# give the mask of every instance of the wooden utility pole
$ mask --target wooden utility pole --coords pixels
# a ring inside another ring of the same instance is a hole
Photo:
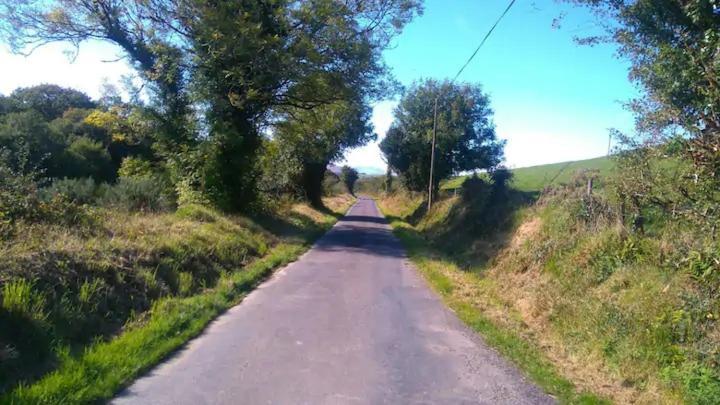
[[[434,115],[433,128],[431,148],[431,159],[429,179],[428,194],[428,211],[432,208],[433,196],[434,187],[433,186],[434,164],[435,156],[436,138],[437,120],[437,114],[438,96],[436,96],[434,102]]]

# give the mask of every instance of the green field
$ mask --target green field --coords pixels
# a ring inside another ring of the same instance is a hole
[[[550,185],[554,185],[566,183],[580,170],[586,169],[595,170],[599,170],[602,175],[609,173],[615,164],[612,160],[606,157],[601,157],[585,160],[565,162],[521,168],[513,169],[514,177],[512,183],[513,187],[520,191],[533,192],[538,192]],[[447,181],[442,187],[444,189],[454,189],[459,187],[468,176],[460,176]]]

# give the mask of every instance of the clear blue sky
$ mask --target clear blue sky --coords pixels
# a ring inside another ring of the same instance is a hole
[[[627,63],[615,59],[613,46],[581,47],[572,42],[573,35],[593,33],[593,18],[586,11],[558,3],[554,0],[519,0],[458,80],[481,83],[491,98],[498,135],[508,141],[506,151],[507,165],[517,167],[601,156],[607,152],[608,128],[632,129],[632,116],[621,105],[635,95],[636,91],[627,79]],[[427,0],[423,16],[413,21],[394,42],[394,47],[385,52],[386,61],[400,82],[407,85],[421,78],[452,78],[467,59],[495,20],[507,5],[508,0]],[[6,47],[0,50],[0,93],[7,94],[16,87],[48,82],[77,88],[97,97],[103,79],[116,82],[131,70],[122,62],[103,62],[117,58],[119,51],[111,45],[92,43],[82,47],[79,58],[72,65],[62,51],[68,46],[53,45],[42,48],[28,58],[8,54]],[[376,143],[347,153],[347,162],[354,166],[385,171]],[[381,139],[392,120],[393,100],[375,105],[373,121]],[[561,29],[553,29],[552,20],[564,14]]]
[[[598,32],[592,16],[585,10],[564,5],[552,0],[519,0],[460,77],[460,81],[480,82],[491,98],[498,135],[508,141],[506,151],[507,165],[517,167],[602,156],[607,152],[609,128],[632,130],[633,118],[621,104],[638,94],[627,78],[628,64],[613,57],[615,50],[611,45],[592,47],[578,46],[573,41],[574,36]],[[395,48],[386,52],[386,59],[398,79],[406,85],[421,78],[452,78],[465,62],[492,24],[507,6],[509,0],[427,0],[424,15],[412,22],[395,42]],[[375,144],[348,154],[349,163],[361,166],[384,166],[378,158],[379,151]],[[392,118],[393,103],[383,103],[376,107],[374,120],[378,134],[383,134]],[[553,20],[565,13],[560,29],[553,29]]]

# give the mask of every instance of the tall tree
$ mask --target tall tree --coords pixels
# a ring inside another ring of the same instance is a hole
[[[385,138],[379,145],[390,167],[400,175],[405,186],[412,191],[428,191],[430,167],[434,108],[434,99],[438,97],[437,122],[437,137],[434,168],[435,166],[433,190],[437,190],[440,181],[460,172],[493,168],[502,161],[504,142],[497,139],[491,113],[489,97],[483,93],[479,85],[465,84],[455,84],[445,81],[427,80],[413,85],[403,97],[395,111],[395,118]]]
[[[322,205],[322,184],[328,164],[341,158],[346,149],[366,144],[377,138],[370,123],[371,110],[367,103],[357,102],[341,102],[308,110],[298,110],[293,112],[276,126],[275,138],[282,149],[289,151],[289,155],[299,162],[300,171],[297,177],[297,181],[306,198],[315,205]]]
[[[354,196],[354,190],[355,184],[359,178],[359,174],[357,170],[347,165],[342,167],[341,172],[341,179],[346,188],[347,192]]]
[[[205,128],[210,140],[195,157],[185,159],[201,166],[200,183],[218,202],[230,208],[237,208],[252,199],[257,176],[256,157],[263,128],[296,111],[309,110],[349,100],[359,91],[363,103],[388,94],[394,85],[380,55],[390,41],[421,9],[420,0],[372,0],[357,2],[334,0],[239,0],[208,1],[204,0],[27,0],[17,6],[14,1],[0,0],[1,30],[17,50],[53,41],[68,41],[77,45],[86,39],[104,39],[122,47],[144,77],[155,85],[157,95],[168,122],[178,124],[177,131],[164,131],[182,141],[188,132],[188,114],[188,82],[192,85],[197,101],[197,110],[205,114]]]
[[[90,109],[95,108],[96,104],[85,93],[72,89],[50,84],[43,84],[41,85],[15,89],[6,100],[8,110],[13,111],[18,111],[33,110],[39,113],[48,121],[61,117],[66,111],[72,108],[85,109]]]
[[[206,38],[195,47],[202,55],[199,70],[203,89],[209,90],[210,113],[221,162],[235,162],[234,167],[224,171],[229,181],[237,181],[236,172],[255,173],[252,159],[259,145],[261,128],[268,125],[274,127],[281,144],[294,151],[302,166],[299,182],[308,199],[315,204],[321,204],[322,181],[327,164],[346,148],[363,144],[368,140],[368,101],[390,94],[393,88],[387,68],[382,62],[381,53],[392,37],[420,9],[416,1],[347,3],[333,0],[221,2],[194,14],[207,16],[197,22],[194,37]],[[248,182],[236,194],[227,196],[229,200],[247,199],[256,175],[247,175]],[[220,176],[216,189],[225,193],[234,189]],[[220,167],[214,166],[207,173],[223,176]],[[236,41],[238,34],[248,40]]]
[[[20,2],[12,0],[0,0],[0,35],[11,45],[11,49],[18,53],[28,53],[45,44],[55,42],[71,43],[78,50],[82,43],[89,40],[103,40],[117,45],[154,91],[155,113],[161,124],[159,135],[164,143],[163,148],[173,150],[178,143],[186,142],[190,135],[187,130],[188,98],[185,89],[187,76],[181,50],[176,44],[175,38],[166,31],[157,29],[157,25],[148,11],[149,2],[140,0],[25,0]]]

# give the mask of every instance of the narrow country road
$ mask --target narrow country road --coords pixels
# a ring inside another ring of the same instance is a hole
[[[184,349],[134,383],[112,402],[118,404],[384,404],[451,404],[472,403],[537,404],[554,403],[553,399],[532,384],[469,330],[444,306],[407,261],[403,249],[371,199],[361,198],[345,217],[308,252],[249,295],[243,302],[220,317]]]

